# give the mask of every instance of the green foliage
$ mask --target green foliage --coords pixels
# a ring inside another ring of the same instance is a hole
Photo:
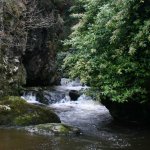
[[[149,51],[150,43],[150,1],[146,0],[95,0],[89,1],[87,0],[85,6],[85,13],[79,21],[78,25],[70,36],[70,39],[65,41],[65,44],[70,46],[75,49],[69,56],[65,58],[64,63],[64,67],[69,71],[69,75],[73,78],[80,77],[81,81],[85,83],[90,85],[93,89],[99,92],[100,99],[110,98],[112,101],[123,102],[127,101],[134,100],[141,102],[145,102],[149,100],[148,99],[150,88],[149,84],[150,82],[150,49]]]

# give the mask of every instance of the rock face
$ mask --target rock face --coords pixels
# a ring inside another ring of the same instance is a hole
[[[23,57],[23,63],[26,69],[27,73],[27,85],[31,86],[48,85],[54,84],[58,82],[57,77],[55,62],[56,54],[56,43],[50,40],[54,40],[50,38],[54,37],[53,36],[51,33],[50,29],[42,28],[44,29],[40,29],[36,28],[38,29],[34,29],[31,31],[29,31],[28,39],[28,43],[27,43],[29,46],[28,50],[27,48],[25,54]]]
[[[19,19],[25,9],[25,5],[24,5],[15,0],[10,1],[10,0],[6,1],[0,1],[1,2],[0,7],[0,54],[0,77],[1,75],[0,82],[0,96],[4,95],[17,93],[19,89],[19,86],[25,84],[26,82],[26,72],[24,67],[22,63],[22,56],[25,50],[26,46],[26,38],[27,33],[24,29],[24,21]]]
[[[37,4],[37,8],[36,6],[34,17],[35,15],[37,19],[36,19],[31,23],[27,23],[30,25],[27,25],[28,28],[27,45],[25,53],[23,57],[23,63],[27,72],[27,85],[30,86],[45,86],[55,84],[59,84],[60,80],[56,69],[56,52],[58,47],[57,46],[61,37],[63,34],[63,29],[64,25],[63,14],[69,7],[69,1],[65,0],[66,1],[62,1],[56,0],[57,1],[48,0],[40,1],[42,0],[37,0],[36,2]],[[29,12],[32,7],[27,5],[27,8]],[[37,11],[42,12],[37,15],[36,14]],[[35,5],[33,2],[33,6]]]
[[[135,101],[128,102],[122,103],[114,102],[110,100],[104,100],[106,101],[102,101],[102,102],[106,107],[109,111],[113,118],[117,121],[121,123],[126,124],[141,125],[150,124],[150,103],[139,103]]]
[[[48,109],[44,107],[34,105],[30,104],[29,104],[24,100],[18,97],[10,96],[12,97],[6,97],[1,99],[0,102],[0,125],[15,126],[16,126],[35,125],[45,123],[60,123],[60,120],[58,116],[49,109]]]
[[[63,33],[64,20],[63,22],[64,13],[69,9],[70,3],[68,0],[61,1],[59,0],[54,1],[52,0],[34,0],[36,1],[28,0],[9,0],[7,1],[0,1],[0,48],[0,77],[1,75],[0,83],[1,81],[0,90],[0,96],[4,95],[8,95],[16,93],[22,85],[35,86],[47,85],[58,84],[59,80],[58,74],[56,72],[56,65],[55,63],[57,46],[60,39]]]

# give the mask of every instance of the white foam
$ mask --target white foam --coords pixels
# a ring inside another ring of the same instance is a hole
[[[22,98],[28,102],[29,103],[39,103],[36,99],[36,95],[32,92],[28,92],[27,94],[26,92],[23,94],[24,95],[20,97]]]

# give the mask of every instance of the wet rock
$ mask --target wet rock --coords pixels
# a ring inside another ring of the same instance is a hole
[[[64,97],[65,99],[65,93],[60,91],[56,91],[51,89],[44,89],[38,88],[40,89],[36,88],[31,88],[29,89],[24,91],[22,95],[22,97],[28,101],[33,101],[34,98],[34,101],[37,101],[43,104],[47,104],[46,105],[55,103],[60,102]]]
[[[36,100],[41,103],[44,104],[48,105],[49,103],[49,99],[45,97],[44,93],[42,92],[37,92],[36,95]]]
[[[33,125],[45,123],[60,123],[60,120],[58,116],[52,111],[48,108],[31,104],[28,103],[24,100],[19,97],[10,96],[8,97],[1,98],[0,103],[0,125],[14,126],[18,126]]]
[[[26,130],[33,133],[45,135],[51,135],[49,136],[54,135],[76,135],[80,134],[80,130],[77,128],[69,126],[64,124],[58,123],[50,123],[46,124],[38,124],[40,125],[26,127],[25,130]]]
[[[79,92],[75,90],[71,90],[70,92],[69,90],[69,95],[71,99],[72,100],[76,101],[80,96]]]

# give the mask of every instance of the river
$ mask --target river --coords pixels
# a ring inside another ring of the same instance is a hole
[[[77,101],[73,101],[68,97],[67,93],[64,98],[58,101],[54,102],[48,106],[56,112],[59,116],[62,122],[66,124],[74,126],[80,128],[82,132],[81,135],[75,136],[55,136],[35,135],[35,134],[22,131],[15,129],[0,128],[0,150],[114,150],[118,149],[125,150],[149,150],[150,134],[150,130],[145,128],[145,129],[138,127],[129,127],[120,125],[114,122],[107,109],[102,105],[98,102],[94,101],[89,97],[85,96],[84,94],[79,97]],[[53,94],[54,100],[61,96],[55,93],[66,93],[70,90],[79,90],[84,87],[78,84],[74,85],[66,84],[62,83],[64,85],[55,87],[55,92],[50,91],[51,94]],[[29,93],[23,96],[28,102],[33,103],[40,103],[36,101],[36,97],[33,93]]]

